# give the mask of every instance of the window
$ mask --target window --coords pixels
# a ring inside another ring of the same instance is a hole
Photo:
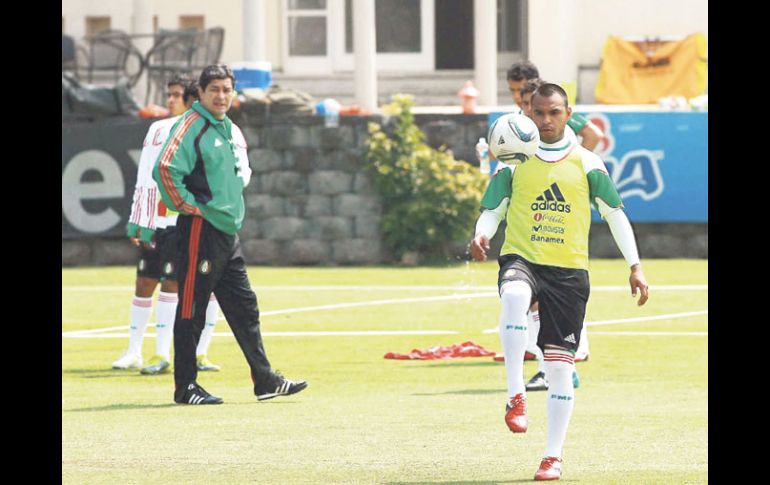
[[[376,46],[376,53],[417,53],[421,51],[421,0],[375,0]],[[345,0],[345,49],[347,53],[353,53],[352,0]]]
[[[287,13],[288,28],[289,56],[327,56],[327,7],[326,0],[289,0]]]
[[[497,47],[499,52],[522,52],[523,48],[526,29],[524,19],[525,21],[524,6],[522,0],[497,0],[497,18],[498,30]]]
[[[201,31],[205,30],[204,16],[200,15],[185,15],[179,17],[179,29],[195,29]]]
[[[110,29],[111,27],[111,18],[106,16],[102,17],[93,17],[87,16],[85,20],[86,22],[86,36],[93,35],[103,30]]]

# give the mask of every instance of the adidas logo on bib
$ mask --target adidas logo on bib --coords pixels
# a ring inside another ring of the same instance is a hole
[[[571,205],[567,203],[557,184],[558,183],[553,183],[550,188],[544,191],[543,194],[537,197],[531,206],[531,210],[535,211],[540,210],[545,210],[569,213],[571,212]]]

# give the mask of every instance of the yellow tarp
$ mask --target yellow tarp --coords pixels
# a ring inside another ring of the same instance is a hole
[[[595,92],[596,102],[608,104],[644,104],[657,103],[659,98],[671,96],[682,96],[688,99],[704,94],[707,84],[707,41],[702,32],[690,35],[679,41],[666,41],[652,40],[641,42],[631,42],[618,37],[610,36],[603,47],[602,62]]]

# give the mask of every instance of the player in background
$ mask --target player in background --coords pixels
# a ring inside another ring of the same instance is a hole
[[[129,335],[129,347],[122,357],[113,363],[113,368],[122,369],[142,367],[141,349],[145,330],[151,313],[152,294],[160,281],[161,286],[156,309],[156,353],[141,373],[147,375],[166,373],[170,371],[170,348],[177,302],[176,255],[177,238],[175,228],[177,214],[164,205],[157,193],[157,186],[151,176],[151,170],[169,133],[170,128],[198,97],[197,83],[185,75],[176,75],[167,84],[167,94],[166,105],[172,117],[152,123],[145,138],[137,175],[137,180],[127,232],[132,243],[140,248],[140,259],[137,269],[135,297],[131,307]],[[197,349],[197,363],[200,371],[218,371],[221,367],[210,362],[206,356],[218,315],[218,305],[213,297],[206,311],[206,327],[202,333]]]
[[[547,419],[547,445],[534,480],[553,480],[561,478],[562,450],[574,405],[575,391],[571,378],[590,288],[588,274],[588,239],[591,222],[591,206],[595,207],[606,221],[630,271],[629,282],[632,297],[639,293],[638,306],[645,304],[649,296],[647,283],[642,270],[632,228],[624,212],[621,198],[601,159],[565,134],[566,124],[571,112],[565,91],[556,84],[542,84],[532,96],[532,115],[539,132],[541,142],[536,155],[519,165],[504,167],[491,181],[481,201],[482,210],[471,246],[472,257],[479,262],[485,260],[489,244],[503,218],[507,218],[506,238],[500,253],[498,283],[502,309],[499,330],[505,358],[508,391],[505,418],[506,425],[514,433],[526,433],[528,426],[526,392],[523,379],[523,356],[528,340],[527,313],[534,300],[540,303],[541,323],[538,344],[544,354],[546,375],[551,385],[546,399]],[[549,232],[532,226],[532,220],[538,214],[550,221],[553,230]],[[553,202],[542,207],[538,200]]]
[[[537,67],[532,63],[528,61],[513,64],[508,70],[506,74],[507,82],[511,96],[514,101],[519,108],[525,111],[523,95],[523,89],[527,82],[532,80],[539,79],[540,76]],[[604,138],[604,134],[599,127],[582,115],[573,113],[568,121],[568,125],[579,138],[578,139],[581,145],[592,152]]]

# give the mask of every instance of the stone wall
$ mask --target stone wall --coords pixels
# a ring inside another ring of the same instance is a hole
[[[243,115],[238,121],[250,146],[249,159],[253,172],[251,182],[244,194],[247,210],[246,217],[240,235],[245,256],[250,264],[374,264],[383,260],[379,229],[381,206],[368,178],[363,172],[367,118],[343,118],[339,127],[324,127],[322,119],[315,117],[272,117],[268,122],[244,119]]]
[[[382,208],[368,178],[363,172],[368,121],[387,122],[383,117],[341,117],[339,127],[325,127],[322,118],[310,116],[250,116],[242,112],[232,117],[241,127],[249,145],[249,160],[253,172],[251,182],[245,191],[246,217],[240,235],[245,256],[249,264],[292,265],[378,264],[391,260],[380,241],[379,223]],[[635,224],[635,228],[642,257],[708,257],[708,224]],[[416,122],[426,134],[426,140],[432,147],[447,146],[457,158],[476,164],[474,146],[479,137],[486,136],[487,115],[433,115],[415,115]],[[62,241],[62,265],[134,264],[136,255],[127,239],[93,238]],[[605,224],[601,223],[592,226],[590,248],[592,257],[621,257]],[[466,257],[462,244],[457,244],[458,258]]]

